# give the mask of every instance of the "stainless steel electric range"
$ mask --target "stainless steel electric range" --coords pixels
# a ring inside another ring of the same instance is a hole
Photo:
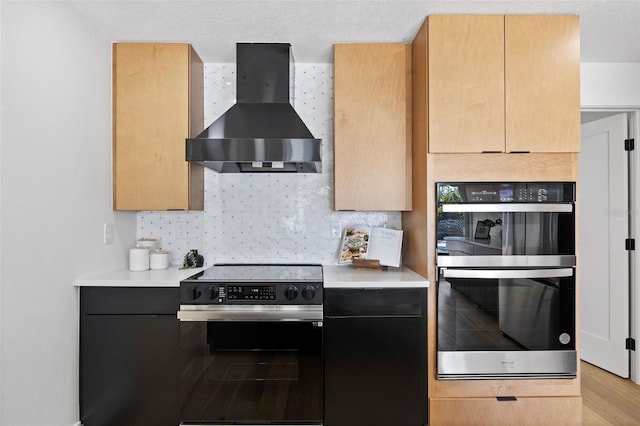
[[[251,425],[268,424],[297,425],[322,424],[322,359],[323,277],[321,264],[219,264],[182,281],[180,285],[181,302],[178,317],[181,322],[181,350],[180,369],[181,425],[223,425],[236,424]]]

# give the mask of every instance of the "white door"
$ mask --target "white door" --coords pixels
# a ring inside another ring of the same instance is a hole
[[[625,239],[629,236],[628,173],[628,152],[623,149],[628,130],[626,114],[619,114],[582,125],[582,145],[579,160],[579,184],[577,198],[579,213],[579,247],[578,286],[580,293],[580,353],[582,359],[622,377],[629,378],[629,353],[624,343],[629,334],[629,255],[625,248]]]

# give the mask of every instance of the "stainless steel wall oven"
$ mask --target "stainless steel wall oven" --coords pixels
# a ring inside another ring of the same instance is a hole
[[[202,273],[181,282],[181,304],[178,316],[181,322],[180,381],[180,417],[183,425],[227,425],[232,424],[255,425],[321,425],[323,413],[322,358],[323,279],[321,265],[215,265]]]
[[[575,378],[577,367],[575,313],[575,182],[445,182],[437,184],[437,264],[438,268],[437,379],[530,378]]]

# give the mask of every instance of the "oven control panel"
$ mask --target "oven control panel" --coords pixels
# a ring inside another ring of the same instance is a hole
[[[571,203],[575,202],[575,183],[571,182],[461,182],[457,183],[437,183],[438,203],[462,203],[466,204],[495,203]]]
[[[227,299],[234,300],[268,301],[276,299],[276,287],[273,285],[229,285],[226,289],[226,295]]]
[[[322,304],[323,298],[323,282],[314,282],[294,283],[284,282],[259,284],[253,283],[215,283],[196,281],[185,281],[180,284],[180,304],[200,304],[204,305],[219,304],[266,304],[289,305],[305,305]]]

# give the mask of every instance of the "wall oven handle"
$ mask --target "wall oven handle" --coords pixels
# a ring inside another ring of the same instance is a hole
[[[181,321],[198,321],[202,322],[215,321],[265,321],[270,322],[293,321],[316,322],[323,320],[323,310],[322,305],[250,305],[246,306],[238,305],[181,305],[180,309],[177,313],[177,318]]]
[[[444,268],[441,270],[443,277],[448,278],[505,279],[549,278],[572,277],[574,273],[572,268],[537,269],[494,270],[486,269],[458,269]]]
[[[442,204],[442,212],[451,212],[455,213],[462,212],[494,212],[498,213],[503,212],[573,212],[573,204],[567,203],[510,203],[488,204],[482,204]]]
[[[465,268],[482,268],[519,269],[523,269],[572,267],[576,265],[576,259],[575,255],[504,255],[461,256],[451,255],[439,255],[437,258],[437,267]]]

